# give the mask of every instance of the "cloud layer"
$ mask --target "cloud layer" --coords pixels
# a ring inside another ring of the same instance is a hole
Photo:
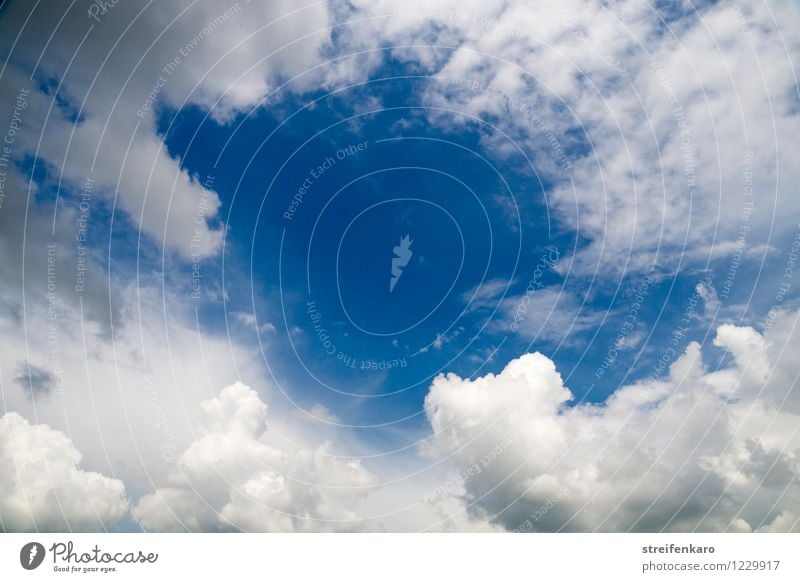
[[[122,211],[152,244],[185,258],[214,256],[221,247],[224,228],[219,219],[221,201],[208,177],[192,175],[181,163],[182,152],[168,152],[161,138],[158,113],[166,108],[200,107],[218,120],[229,120],[235,113],[258,104],[277,85],[276,79],[296,76],[318,61],[319,52],[329,37],[327,6],[317,2],[301,8],[288,1],[262,3],[234,2],[227,4],[184,2],[144,5],[124,1],[93,17],[82,7],[61,3],[43,8],[20,2],[7,3],[0,25],[1,46],[16,57],[3,65],[2,103],[12,103],[20,89],[29,91],[29,100],[16,141],[15,156],[37,156],[38,163],[57,177],[65,197],[86,195],[88,180],[93,221],[106,210],[102,203]],[[18,37],[19,24],[27,23]]]
[[[388,1],[354,1],[349,51],[380,47],[393,58],[413,64],[432,76],[425,89],[424,104],[433,107],[429,118],[443,126],[476,128],[492,155],[525,163],[520,151],[532,159],[531,177],[553,184],[546,199],[560,221],[588,243],[560,266],[584,274],[649,269],[655,260],[673,269],[677,263],[708,260],[731,253],[745,227],[747,248],[784,237],[796,227],[799,200],[790,194],[800,185],[800,172],[785,156],[795,149],[800,126],[798,82],[793,64],[800,54],[800,41],[794,33],[800,25],[800,11],[790,3],[708,3],[695,7],[658,7],[627,0],[606,4],[579,1],[437,2],[435,7],[421,0],[398,4]],[[364,76],[368,67],[353,71]]]
[[[171,111],[189,107],[225,125],[255,107],[272,107],[290,91],[303,96],[365,80],[385,63],[429,76],[412,97],[428,107],[426,121],[448,131],[475,130],[491,157],[519,161],[520,151],[533,161],[522,172],[547,183],[547,205],[580,245],[549,257],[544,266],[577,276],[575,288],[560,289],[533,278],[525,295],[503,296],[499,310],[522,338],[548,341],[597,327],[601,318],[576,291],[599,272],[603,285],[620,272],[687,263],[701,268],[726,255],[765,258],[767,250],[798,226],[800,167],[792,163],[800,128],[795,60],[800,54],[800,13],[789,3],[712,3],[684,13],[636,2],[459,2],[393,1],[217,3],[187,1],[142,5],[124,1],[93,17],[74,5],[10,2],[1,9],[0,46],[15,57],[4,62],[0,95],[0,126],[17,128],[0,200],[0,376],[5,414],[0,417],[0,529],[8,531],[104,530],[129,517],[151,531],[347,531],[383,528],[380,514],[409,511],[405,529],[429,528],[431,517],[412,514],[408,493],[371,464],[334,454],[339,445],[279,424],[300,424],[301,414],[278,415],[267,381],[254,349],[204,328],[177,289],[182,266],[220,254],[226,230],[222,200],[212,181],[191,172],[163,140]],[[673,354],[667,376],[653,374],[619,389],[603,404],[576,403],[554,362],[539,353],[521,355],[498,374],[469,379],[450,374],[435,378],[423,402],[431,439],[404,469],[414,477],[433,466],[447,475],[421,496],[443,529],[533,531],[798,531],[800,520],[800,407],[795,310],[773,310],[761,328],[730,324],[718,325],[713,341]],[[147,259],[153,247],[175,259],[174,279],[152,280],[148,261],[105,266],[101,248],[77,260],[81,232],[103,234],[113,226]],[[475,310],[492,306],[510,282],[498,278],[466,298]],[[697,287],[708,316],[723,304],[725,288]],[[308,411],[326,424],[343,424],[338,414],[319,403]],[[432,354],[471,330],[458,327],[434,340]],[[353,447],[387,458],[400,465],[379,443]],[[233,311],[242,327],[256,328],[255,314]],[[623,350],[643,340],[639,331],[617,346]],[[266,393],[277,430],[267,429]],[[257,330],[268,337],[276,328],[267,322]]]
[[[796,531],[800,528],[800,439],[797,385],[800,367],[789,355],[798,348],[795,334],[798,312],[776,314],[780,324],[762,334],[750,327],[720,325],[713,343],[733,356],[731,364],[711,371],[704,363],[702,347],[694,341],[672,365],[667,379],[650,378],[618,389],[603,405],[571,404],[572,395],[551,361],[539,353],[525,355],[509,363],[501,373],[468,381],[452,374],[435,379],[424,405],[434,433],[432,452],[448,458],[454,470],[477,466],[481,471],[463,480],[463,489],[458,495],[474,519],[490,521],[516,531],[748,531],[757,530]]]
[[[169,478],[173,485],[164,487],[142,498],[133,509],[133,514],[145,529],[160,531],[346,531],[359,529],[362,521],[356,510],[357,503],[376,483],[376,479],[357,462],[332,457],[329,444],[313,450],[299,449],[287,453],[264,443],[267,407],[253,390],[239,382],[224,388],[218,397],[201,403],[202,418],[198,427],[198,438],[179,457],[176,472]]]
[[[0,530],[10,532],[41,531],[101,531],[113,526],[129,511],[123,482],[96,472],[82,470],[80,466],[81,456],[67,436],[45,425],[32,425],[17,413],[10,412],[0,416]]]

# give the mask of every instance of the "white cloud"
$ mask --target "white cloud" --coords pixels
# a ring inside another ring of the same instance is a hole
[[[146,530],[334,531],[360,529],[362,519],[355,506],[376,483],[375,479],[358,461],[335,458],[328,443],[313,450],[299,449],[287,453],[264,443],[267,407],[253,390],[238,382],[223,389],[218,397],[201,403],[202,417],[198,427],[199,437],[179,456],[178,471],[170,477],[171,484],[142,498],[133,510],[134,515]]]
[[[532,286],[522,295],[509,297],[502,301],[500,308],[503,318],[490,323],[492,327],[520,333],[527,339],[535,339],[543,341],[563,341],[573,335],[594,327],[601,321],[603,315],[581,303],[573,293],[558,285],[536,288]]]
[[[706,317],[711,318],[716,317],[721,306],[717,291],[710,281],[701,281],[696,285],[695,290],[696,292],[703,301],[703,310]]]
[[[33,425],[20,415],[9,411],[0,418],[0,531],[95,531],[113,527],[127,512],[128,506],[122,481],[80,468],[81,455],[66,435],[43,424]]]
[[[417,0],[398,6],[390,0],[354,2],[351,43],[361,48],[414,45],[413,49],[386,49],[395,58],[416,64],[437,77],[425,89],[424,104],[451,109],[495,123],[531,155],[536,171],[554,184],[546,199],[562,225],[572,228],[586,241],[573,260],[559,265],[586,274],[649,269],[656,257],[666,266],[730,255],[744,226],[749,229],[744,244],[745,252],[786,237],[795,224],[800,202],[788,194],[800,185],[800,170],[785,157],[796,148],[800,129],[800,112],[796,105],[798,86],[792,62],[800,56],[800,14],[791,3],[771,5],[749,0],[735,5],[715,3],[680,13],[628,0],[607,5],[573,1],[485,3],[440,1],[436,6]],[[502,158],[515,150],[499,134],[479,124],[486,148]],[[432,121],[461,129],[467,118],[431,110]],[[434,49],[425,45],[452,46],[454,50]]]
[[[505,279],[490,279],[470,289],[462,294],[462,301],[466,305],[470,311],[485,308],[493,309],[498,305],[499,301],[508,291],[513,282]]]
[[[171,2],[142,6],[122,1],[95,20],[88,16],[85,5],[76,5],[66,11],[32,6],[24,1],[7,3],[0,29],[0,43],[8,52],[18,39],[3,74],[2,102],[10,104],[20,88],[31,88],[30,101],[17,140],[15,156],[35,154],[57,172],[61,183],[78,193],[90,176],[94,182],[91,205],[91,228],[103,210],[100,200],[121,210],[153,241],[185,258],[214,256],[221,246],[224,229],[219,220],[221,202],[210,177],[192,175],[180,165],[184,152],[167,152],[153,111],[164,104],[177,108],[196,104],[220,121],[259,103],[276,85],[275,78],[295,76],[315,64],[330,34],[327,6],[317,2],[301,8],[288,0],[266,3]],[[30,83],[30,75],[38,82],[46,79],[59,86],[58,99]],[[291,86],[301,90],[303,81]]]
[[[3,251],[4,260],[0,262],[0,302],[5,305],[0,314],[0,330],[6,323],[10,334],[15,335],[23,324],[23,297],[34,310],[48,307],[48,284],[57,285],[58,310],[79,311],[83,299],[83,312],[87,327],[97,327],[105,334],[109,334],[111,320],[120,321],[120,312],[116,303],[118,296],[116,290],[108,288],[99,268],[90,268],[83,273],[86,283],[83,293],[74,292],[77,281],[76,237],[79,215],[74,208],[60,206],[55,221],[52,212],[35,203],[27,204],[24,193],[29,185],[33,199],[42,194],[35,183],[26,184],[16,167],[3,168],[6,198],[0,202],[0,247]],[[94,265],[95,254],[90,250],[88,254],[89,264]]]
[[[232,314],[233,317],[244,325],[253,329],[257,329],[260,333],[275,332],[276,328],[271,322],[267,322],[259,326],[255,315],[251,313],[237,311]]]
[[[445,78],[427,85],[424,102],[495,120],[532,153],[535,166],[556,185],[548,200],[562,221],[587,241],[575,261],[563,260],[559,266],[605,275],[628,264],[642,269],[662,250],[668,261],[724,256],[738,250],[749,166],[758,199],[742,254],[753,257],[767,231],[778,237],[796,219],[800,170],[782,157],[795,151],[799,126],[792,61],[798,52],[796,8],[740,2],[741,15],[721,4],[663,27],[644,4],[526,3],[440,2],[433,14],[422,0],[404,3],[401,17],[378,17],[399,10],[389,1],[296,7],[289,0],[260,5],[248,2],[207,35],[202,30],[229,7],[208,2],[152,4],[143,12],[131,2],[115,4],[77,50],[89,23],[83,6],[64,13],[15,1],[4,7],[0,44],[8,49],[28,11],[35,10],[5,71],[0,96],[8,104],[22,86],[33,89],[13,151],[17,160],[36,151],[74,193],[93,175],[91,221],[113,200],[148,237],[185,257],[215,255],[223,239],[219,196],[180,166],[183,153],[166,151],[147,97],[158,86],[156,100],[174,106],[195,104],[221,122],[257,103],[281,81],[314,66],[330,47],[332,17],[355,19],[338,33],[337,51],[429,43],[456,46],[453,52],[420,48],[391,49],[393,56]],[[63,419],[86,415],[89,401],[94,422],[76,423],[69,438],[9,412],[0,421],[15,434],[35,434],[53,444],[26,452],[40,464],[58,449],[71,527],[94,529],[115,521],[125,509],[121,483],[90,470],[111,464],[138,501],[135,515],[150,529],[338,530],[361,527],[359,501],[376,481],[360,464],[331,456],[329,448],[281,448],[266,443],[264,404],[254,391],[236,383],[211,400],[215,389],[247,374],[250,351],[183,322],[176,298],[141,289],[101,286],[102,268],[83,296],[65,292],[72,284],[76,209],[62,202],[50,237],[51,213],[35,200],[40,192],[11,169],[0,219],[0,244],[11,259],[0,264],[0,333],[4,347],[0,361],[8,408],[33,419],[33,404],[18,380],[23,365],[51,386],[35,405],[39,420],[66,431]],[[722,325],[714,342],[734,358],[731,367],[705,370],[696,343],[674,364],[669,379],[624,387],[603,406],[566,406],[570,394],[550,361],[539,355],[522,356],[500,373],[469,382],[452,375],[437,379],[425,403],[435,436],[433,451],[459,464],[478,463],[510,435],[521,436],[447,504],[469,513],[452,527],[465,528],[497,514],[496,525],[515,528],[549,506],[534,527],[578,529],[705,529],[796,529],[797,489],[798,364],[791,362],[795,315],[781,313],[765,331]],[[598,315],[581,309],[575,296],[541,288],[534,294],[521,331],[576,331],[596,325]],[[335,62],[304,77],[294,89],[330,87],[367,76],[382,58],[376,51]],[[4,529],[30,527],[20,509],[18,490],[42,484],[39,464],[4,485]],[[46,300],[47,241],[58,242],[57,352],[52,349]],[[36,506],[38,528],[63,528],[68,515],[45,495]],[[41,56],[39,75],[62,83],[58,101],[30,84],[31,58]],[[677,102],[691,134],[691,160],[687,160],[674,110]],[[565,168],[563,151],[583,144],[576,134],[586,130],[592,151],[574,152]],[[477,300],[496,301],[501,285],[491,280]],[[501,156],[510,149],[488,132],[482,141]],[[159,74],[178,55],[183,60],[158,88]],[[522,296],[501,303],[508,318],[518,311]],[[89,483],[100,509],[95,510],[78,489]],[[686,169],[696,173],[697,190],[688,197]],[[531,102],[541,124],[526,117],[522,102]],[[3,464],[26,448],[3,448]],[[431,120],[455,127],[457,120],[431,113]],[[703,287],[707,314],[718,299]],[[256,321],[239,312],[233,316],[248,327]],[[189,247],[199,228],[199,247]]]
[[[624,351],[628,351],[637,349],[647,337],[648,333],[643,330],[626,333],[620,332],[613,344],[615,349]]]
[[[332,457],[328,447],[302,449],[302,442],[321,425],[278,409],[272,434],[291,453],[257,442],[265,427],[258,414],[264,405],[248,390],[238,398],[206,399],[234,378],[250,379],[262,388],[263,371],[258,350],[246,347],[234,336],[224,337],[195,328],[184,298],[147,286],[144,276],[136,286],[120,281],[109,282],[102,265],[93,255],[88,258],[86,291],[75,293],[74,212],[66,208],[55,220],[36,203],[26,208],[24,197],[15,196],[6,198],[0,211],[0,243],[8,258],[0,267],[0,297],[5,307],[0,312],[0,375],[6,410],[13,410],[3,422],[10,422],[20,414],[69,433],[71,442],[83,455],[76,477],[62,478],[56,471],[53,478],[65,484],[64,516],[52,496],[32,499],[38,529],[67,530],[65,514],[73,529],[97,530],[119,519],[119,510],[105,497],[98,471],[110,471],[133,499],[144,497],[135,507],[149,527],[171,529],[178,521],[168,513],[157,520],[154,516],[166,502],[187,529],[247,528],[344,529],[359,527],[352,505],[368,487],[371,476],[355,462]],[[0,513],[8,529],[31,530],[33,526],[18,515],[20,489],[13,484],[14,472],[3,470],[8,498]],[[49,461],[47,450],[16,438],[13,447],[3,447],[3,463],[23,457],[44,471]],[[221,504],[210,511],[201,498],[186,491],[186,479],[176,480],[176,464],[204,477],[205,492]],[[85,495],[70,484],[85,476],[97,486],[98,518],[94,521],[74,509],[93,510]],[[223,467],[212,454],[215,446],[231,446],[240,452],[235,461]],[[241,465],[249,452],[260,460],[275,460],[276,474]],[[18,187],[21,181],[18,171],[9,168],[7,185]],[[235,484],[227,495],[218,493],[219,478]],[[66,455],[66,449],[54,452],[75,466],[78,453]],[[268,493],[285,481],[285,488],[268,499]],[[38,389],[35,402],[30,398],[33,381]],[[198,426],[208,433],[198,440],[195,431]],[[150,495],[154,483],[163,484],[156,495]],[[220,478],[214,471],[221,466],[228,474]],[[321,417],[324,409],[315,407],[311,412]],[[66,423],[79,417],[88,421]]]
[[[477,465],[501,443],[518,434],[518,440],[476,475],[465,480],[461,500],[471,514],[513,530],[605,530],[746,531],[758,529],[797,530],[800,511],[800,420],[795,387],[800,367],[789,355],[798,349],[794,329],[800,313],[782,313],[782,326],[760,334],[750,327],[720,326],[714,344],[731,352],[733,364],[713,371],[703,365],[700,345],[693,342],[673,365],[666,381],[647,380],[620,388],[602,405],[586,404],[568,405],[572,395],[550,360],[539,353],[525,355],[509,363],[502,373],[467,381],[453,374],[436,378],[424,403],[434,434],[431,453],[447,458],[452,467]]]
[[[337,424],[341,423],[341,419],[334,413],[325,406],[321,404],[316,404],[307,412],[316,420],[318,420],[333,424]]]
[[[444,332],[440,333],[436,332],[436,337],[430,343],[419,350],[420,353],[429,353],[431,346],[434,350],[438,351],[442,350],[445,346],[453,342],[463,333],[464,329],[462,326],[450,329],[448,334]]]
[[[256,353],[234,337],[224,337],[198,330],[188,315],[186,298],[148,286],[150,275],[143,272],[137,282],[110,276],[92,248],[87,251],[84,291],[76,292],[77,268],[76,248],[77,210],[60,206],[56,217],[35,201],[40,193],[32,183],[31,204],[27,204],[20,172],[13,166],[5,169],[6,186],[11,193],[0,206],[0,243],[5,259],[0,265],[0,375],[5,409],[67,433],[82,456],[84,469],[105,472],[109,470],[126,484],[127,492],[135,498],[171,468],[180,451],[191,441],[194,415],[186,410],[236,377],[254,380],[261,372]],[[117,263],[115,273],[125,273],[125,263]]]

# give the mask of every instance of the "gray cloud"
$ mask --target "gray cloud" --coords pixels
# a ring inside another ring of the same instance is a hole
[[[49,395],[53,390],[55,386],[55,376],[49,371],[39,367],[27,361],[19,363],[14,381],[24,390],[29,391],[29,395],[33,398],[43,397]]]

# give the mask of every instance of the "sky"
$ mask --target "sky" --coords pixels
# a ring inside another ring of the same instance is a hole
[[[0,250],[0,531],[799,531],[800,527],[799,331],[800,169],[794,162],[800,134],[800,8],[795,1],[691,2],[364,1],[300,2],[29,2],[9,0],[0,5]]]

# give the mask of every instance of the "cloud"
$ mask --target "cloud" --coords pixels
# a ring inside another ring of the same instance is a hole
[[[17,375],[13,380],[24,390],[28,390],[31,398],[33,398],[46,395],[52,391],[55,385],[55,377],[51,372],[25,361],[20,363],[18,367]]]
[[[429,353],[431,346],[434,350],[438,351],[442,350],[445,346],[452,343],[459,338],[464,331],[465,327],[461,326],[449,329],[449,333],[445,332],[437,333],[433,341],[419,350],[420,353]]]
[[[535,4],[517,0],[499,4],[444,1],[432,8],[422,0],[397,5],[390,0],[354,1],[349,42],[358,48],[385,47],[385,56],[420,67],[433,78],[423,91],[423,105],[455,111],[430,110],[429,118],[442,126],[460,130],[469,125],[479,132],[487,150],[504,159],[515,151],[503,136],[475,119],[494,124],[520,145],[533,162],[538,176],[550,183],[546,201],[561,225],[576,231],[582,243],[574,259],[560,264],[581,274],[614,274],[626,269],[649,270],[655,260],[665,267],[729,256],[737,249],[763,248],[764,243],[785,239],[795,228],[800,201],[785,194],[800,185],[800,170],[789,162],[785,153],[796,150],[800,126],[797,79],[792,64],[800,55],[800,13],[790,2],[773,6],[751,0],[736,4],[708,3],[698,8],[655,7],[628,0],[608,5],[559,0]]]
[[[307,413],[316,420],[317,420],[333,424],[340,424],[341,420],[338,416],[322,404],[315,404]]]
[[[185,411],[220,386],[238,377],[253,378],[263,370],[254,363],[257,355],[234,337],[223,337],[196,329],[186,311],[186,296],[148,286],[151,277],[143,271],[135,282],[126,277],[128,264],[123,260],[115,263],[115,276],[110,278],[102,261],[89,249],[84,264],[85,289],[76,292],[78,265],[76,253],[76,213],[61,207],[55,217],[34,201],[39,193],[34,186],[30,205],[19,191],[3,200],[0,209],[0,245],[6,259],[0,265],[0,383],[4,388],[4,408],[68,433],[75,447],[82,452],[84,466],[96,471],[113,471],[114,476],[123,480],[134,498],[171,467],[180,450],[191,440],[193,416]],[[18,168],[8,167],[6,186],[17,188],[21,183]]]
[[[595,327],[603,319],[601,314],[580,303],[577,297],[571,292],[558,285],[536,289],[533,285],[522,295],[509,297],[502,301],[501,308],[503,318],[492,322],[491,327],[518,332],[528,339],[537,339],[543,341],[562,341],[570,336]]]
[[[603,404],[569,404],[572,396],[551,360],[535,352],[511,361],[500,374],[468,380],[452,374],[435,378],[424,404],[434,435],[429,451],[457,468],[476,466],[482,469],[463,481],[463,492],[456,495],[473,518],[482,518],[510,530],[535,531],[744,531],[759,530],[798,531],[800,510],[800,435],[796,385],[800,367],[788,354],[796,351],[798,342],[794,329],[800,314],[783,312],[780,325],[761,334],[751,327],[720,326],[713,344],[730,352],[732,364],[712,371],[703,364],[701,346],[694,341],[674,363],[666,380],[645,380],[620,388]],[[514,441],[497,455],[499,443]]]
[[[25,328],[23,304],[31,305],[34,309],[45,307],[52,313],[57,311],[82,312],[87,328],[97,329],[108,338],[112,321],[120,322],[122,318],[116,289],[108,286],[95,252],[88,250],[83,265],[87,268],[81,274],[85,282],[82,292],[76,291],[78,273],[77,240],[79,213],[72,207],[60,205],[55,213],[35,201],[43,196],[41,190],[34,181],[26,183],[18,168],[13,165],[3,169],[7,197],[0,202],[0,245],[4,258],[0,265],[0,301],[4,306],[0,315],[0,329],[6,323],[9,333],[13,335]],[[31,195],[30,205],[25,194],[29,188]],[[49,321],[45,318],[43,329],[47,329]]]
[[[212,177],[192,175],[180,162],[185,152],[169,152],[163,142],[157,112],[195,105],[223,122],[259,103],[276,85],[276,79],[293,77],[316,64],[320,51],[329,38],[327,6],[316,2],[303,7],[284,0],[267,4],[238,2],[221,5],[213,2],[180,2],[145,6],[122,2],[92,19],[84,5],[59,4],[46,10],[20,1],[6,3],[0,29],[0,45],[12,56],[4,68],[1,101],[10,104],[22,88],[30,91],[15,145],[15,158],[36,155],[39,164],[57,175],[64,197],[83,197],[90,179],[90,230],[112,204],[137,226],[148,240],[186,259],[213,256],[221,249],[224,228],[219,216],[221,202]],[[291,85],[301,90],[302,81]]]
[[[513,285],[513,281],[498,278],[486,281],[470,289],[462,294],[462,302],[469,307],[467,308],[471,311],[484,308],[494,308],[505,293],[507,293],[509,287]]]
[[[696,292],[703,301],[703,308],[705,316],[709,318],[713,318],[717,316],[717,314],[721,307],[721,303],[718,296],[716,289],[710,281],[701,281],[696,285],[695,290]]]
[[[797,165],[786,164],[785,153],[796,151],[800,112],[792,62],[799,50],[797,9],[748,1],[734,7],[707,4],[699,14],[670,15],[630,0],[613,4],[429,2],[115,4],[98,22],[88,18],[84,7],[65,3],[45,8],[18,1],[3,6],[0,43],[8,52],[18,42],[3,72],[0,101],[13,104],[22,90],[28,91],[0,210],[0,246],[8,259],[0,266],[1,375],[9,409],[64,430],[64,419],[87,414],[88,402],[95,421],[73,426],[66,444],[13,412],[3,417],[3,426],[20,435],[32,431],[61,443],[46,447],[2,448],[4,463],[22,451],[47,467],[51,450],[60,450],[71,528],[100,529],[123,513],[121,482],[77,467],[112,467],[136,499],[135,516],[149,530],[337,530],[362,528],[360,503],[377,479],[357,462],[333,456],[329,447],[274,447],[264,424],[266,407],[255,391],[237,383],[213,398],[217,388],[249,374],[253,353],[230,339],[209,335],[180,316],[183,300],[137,281],[138,289],[112,278],[93,254],[84,293],[74,292],[76,226],[87,198],[89,229],[106,229],[111,206],[122,213],[115,224],[125,232],[129,220],[152,243],[185,259],[219,253],[225,230],[215,180],[187,171],[184,152],[169,151],[163,141],[164,108],[194,107],[225,124],[261,101],[282,82],[306,71],[289,91],[337,87],[365,77],[390,58],[437,77],[423,86],[422,103],[459,110],[495,123],[521,144],[551,188],[547,201],[562,224],[577,232],[578,254],[557,264],[605,277],[625,267],[644,269],[656,258],[674,264],[766,249],[764,232],[778,238],[795,225],[799,201],[788,194],[800,184]],[[730,354],[732,364],[708,371],[701,359],[708,349],[692,343],[666,378],[625,386],[602,406],[570,406],[571,394],[553,364],[541,355],[524,355],[499,373],[470,381],[451,375],[437,378],[425,402],[434,435],[431,453],[447,457],[456,475],[476,463],[482,470],[445,503],[454,528],[472,528],[476,520],[511,529],[796,529],[798,369],[792,358],[794,314],[781,311],[761,328],[721,326],[713,343]],[[597,325],[598,315],[581,307],[574,293],[542,288],[500,303],[508,323],[525,307],[519,332],[549,340]],[[478,131],[486,149],[506,158],[514,152],[497,134],[459,116],[430,112],[429,121],[461,130],[467,123]],[[45,495],[35,527],[65,528],[67,513]],[[502,282],[490,280],[476,295],[476,306],[492,306],[502,290]],[[98,488],[95,521],[76,481]],[[19,494],[6,499],[11,522],[27,527],[19,514]],[[720,300],[710,287],[697,288],[710,315]],[[57,292],[50,303],[49,242],[54,248]],[[316,70],[321,58],[392,46],[339,59]],[[19,174],[37,156],[35,181],[28,182]],[[0,113],[3,128],[15,114],[13,106]],[[240,311],[233,315],[245,327],[256,321]],[[438,336],[432,346],[441,350],[453,336]],[[330,25],[350,20],[331,36]]]
[[[22,531],[97,531],[113,527],[128,511],[123,482],[95,472],[85,471],[80,468],[81,455],[66,435],[44,424],[32,425],[18,413],[10,412],[0,417],[0,492],[0,529],[7,532]]]
[[[215,413],[197,405],[232,380],[240,377],[266,391],[261,353],[238,337],[199,329],[185,295],[148,285],[150,275],[142,272],[135,282],[125,277],[127,262],[116,262],[114,279],[107,276],[105,264],[91,252],[87,258],[86,289],[76,293],[75,212],[63,207],[54,218],[37,202],[26,205],[25,196],[8,196],[0,209],[0,244],[9,260],[0,265],[0,344],[0,384],[5,385],[4,408],[69,433],[71,444],[82,453],[81,467],[88,476],[110,471],[137,505],[141,515],[151,515],[148,527],[158,528],[148,507],[166,500],[187,529],[283,528],[282,514],[294,512],[285,522],[297,529],[315,529],[314,519],[329,520],[318,527],[342,529],[355,527],[348,493],[337,491],[340,479],[345,488],[369,478],[359,464],[335,458],[325,446],[288,453],[258,443],[259,428],[245,412],[259,410],[260,400],[239,399],[234,432],[222,436],[227,425],[214,425]],[[277,460],[277,472],[227,476],[241,489],[232,489],[227,500],[210,513],[201,497],[191,495],[175,465],[185,463],[191,476],[214,470],[212,465],[203,468],[202,446],[222,443],[226,438],[234,448],[243,444],[257,456],[263,452]],[[82,514],[67,526],[55,502],[43,500],[36,512],[37,527],[64,531],[70,529],[102,530],[103,520],[90,521]],[[277,410],[274,435],[297,448],[321,423]],[[265,486],[267,477],[285,481],[288,498],[273,500],[276,510],[264,510],[266,492],[254,499],[241,491]],[[46,451],[17,438],[11,452],[45,469],[49,459]],[[85,495],[69,489],[61,502],[70,513],[73,502],[90,511]],[[6,185],[21,186],[19,170],[9,167]],[[2,516],[20,530],[32,529],[4,509]],[[0,482],[0,489],[10,492],[8,504],[17,503],[15,489]],[[195,429],[199,426],[213,435],[197,443]],[[320,486],[299,486],[293,479]],[[154,483],[164,485],[152,496]],[[89,422],[66,422],[87,417]],[[106,501],[99,491],[97,503]],[[3,471],[11,479],[13,472]]]
[[[171,484],[143,497],[133,509],[133,514],[145,529],[161,531],[337,531],[358,529],[362,520],[356,510],[357,503],[376,483],[376,479],[356,461],[337,458],[331,455],[329,443],[312,450],[300,449],[287,453],[265,443],[267,408],[255,391],[240,383],[223,388],[219,396],[201,403],[202,417],[198,427],[199,437],[179,456],[177,472],[170,477]]]
[[[232,314],[235,319],[244,325],[253,329],[257,329],[260,333],[275,332],[276,330],[275,326],[271,322],[267,322],[258,327],[257,320],[254,314],[245,312],[237,311]]]

